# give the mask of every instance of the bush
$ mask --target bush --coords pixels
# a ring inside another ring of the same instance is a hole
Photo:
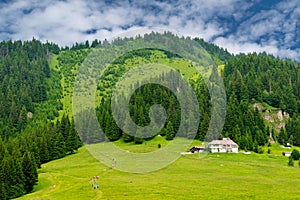
[[[295,160],[299,160],[300,156],[300,154],[298,150],[294,149],[293,150],[291,154],[292,159]]]
[[[264,149],[263,151],[262,147],[259,147],[257,151],[257,153],[262,154],[264,153]]]
[[[143,142],[143,140],[141,138],[137,137],[134,138],[134,143],[137,144],[142,144]]]
[[[290,156],[289,159],[288,166],[294,167],[292,166],[294,166],[294,162],[292,156]]]
[[[272,146],[270,142],[268,142],[268,147],[271,147]]]

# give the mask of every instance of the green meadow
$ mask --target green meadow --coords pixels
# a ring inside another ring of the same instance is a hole
[[[236,154],[208,154],[203,157],[197,153],[188,155],[182,155],[179,159],[162,169],[153,172],[138,174],[122,172],[102,164],[92,156],[85,147],[80,148],[77,153],[45,164],[39,170],[39,181],[33,192],[18,199],[21,199],[95,199],[209,199],[300,199],[300,168],[297,160],[294,167],[287,167],[288,158],[281,155],[281,151],[290,151],[293,149],[284,149],[275,143],[271,148],[271,154],[258,154],[252,153],[248,155],[242,153]],[[167,143],[159,138],[155,139],[140,145],[126,144],[120,141],[114,143],[121,148],[135,152],[145,152],[157,150],[157,144],[161,143],[163,148]],[[94,176],[100,176],[96,183],[101,187],[98,189],[94,189],[88,180]],[[196,142],[193,144],[200,144],[200,142]]]

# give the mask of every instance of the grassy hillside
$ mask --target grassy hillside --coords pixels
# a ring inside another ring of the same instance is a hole
[[[274,154],[253,154],[248,155],[242,154],[209,154],[205,157],[201,158],[196,154],[182,156],[175,162],[163,169],[151,173],[143,174],[136,174],[126,173],[111,169],[95,160],[84,147],[80,149],[78,153],[43,165],[39,172],[39,183],[35,188],[34,192],[19,199],[132,199],[193,199],[197,198],[206,199],[295,199],[299,198],[300,193],[297,189],[300,185],[300,177],[295,175],[299,173],[300,169],[297,162],[295,167],[287,167],[287,158],[279,155],[281,150],[279,146],[274,146]],[[100,186],[99,190],[94,190],[87,180],[96,175],[100,176],[97,182]],[[125,144],[121,142],[116,142],[119,146],[126,145],[126,149],[136,151],[138,145]],[[143,143],[140,149],[144,149]]]
[[[0,97],[0,134],[4,142],[0,141],[0,196],[10,199],[32,191],[32,188],[23,189],[37,182],[35,165],[45,163],[39,171],[39,184],[34,188],[34,192],[21,199],[161,199],[192,199],[196,198],[211,199],[298,199],[299,193],[296,189],[300,184],[300,180],[295,174],[299,173],[298,160],[293,168],[287,167],[287,158],[281,156],[281,151],[292,151],[292,149],[284,149],[276,143],[271,147],[267,147],[269,133],[274,128],[275,132],[272,136],[276,139],[278,130],[286,125],[286,129],[281,132],[279,142],[292,144],[300,146],[300,119],[299,115],[300,95],[300,78],[299,63],[287,60],[281,60],[265,54],[252,54],[233,57],[218,47],[204,45],[218,65],[219,72],[223,75],[227,98],[227,115],[222,135],[231,138],[239,144],[241,149],[257,151],[263,149],[266,154],[212,154],[200,159],[198,154],[186,155],[162,170],[144,174],[131,174],[118,171],[103,165],[90,155],[85,148],[81,148],[78,153],[59,160],[46,163],[51,160],[61,158],[78,148],[73,122],[68,120],[65,114],[72,116],[72,99],[73,85],[81,63],[93,49],[87,46],[67,48],[60,51],[57,45],[44,44],[33,39],[32,43],[17,41],[12,45],[11,41],[1,43],[6,52],[0,61],[0,76],[3,81],[2,88],[3,93]],[[192,62],[169,52],[151,49],[133,51],[117,59],[103,71],[103,75],[97,84],[96,106],[109,97],[115,85],[125,73],[133,68],[144,64],[155,63],[172,67],[192,82],[198,96],[200,117],[199,130],[196,138],[203,140],[212,119],[212,130],[218,130],[218,125],[213,120],[218,120],[222,113],[216,116],[210,117],[212,109],[210,97],[218,102],[215,109],[224,110],[223,98],[214,99],[203,81],[196,72]],[[107,100],[99,108],[97,115],[100,124],[112,141],[119,140],[114,143],[125,150],[141,153],[158,150],[158,146],[165,147],[169,142],[158,137],[152,140],[139,140],[134,144],[136,137],[131,140],[116,127],[110,112],[110,105]],[[140,89],[132,102],[134,122],[142,126],[147,125],[148,109],[153,102],[158,103],[150,98],[137,98],[143,95]],[[161,135],[167,136],[171,139],[179,121],[179,107],[165,106],[172,123],[166,123]],[[162,44],[177,41],[176,37],[171,38],[166,34],[161,36],[153,34],[143,37],[147,40],[156,37],[161,40]],[[85,92],[82,96],[88,95],[86,88],[93,83],[88,72],[77,90]],[[223,94],[221,84],[214,74],[211,78],[210,87],[217,93]],[[95,175],[99,175],[100,190],[94,190],[87,180]],[[161,99],[170,100],[166,105],[174,105],[177,101],[167,92],[159,92]],[[29,163],[33,170],[26,178],[33,183],[20,179],[30,170],[26,168],[20,169],[20,163]],[[198,67],[204,76],[210,74],[206,61],[202,61]],[[100,138],[95,138],[91,131],[87,131],[87,138],[84,142],[97,143]],[[180,39],[174,46],[178,49],[190,40]],[[148,87],[144,96],[151,97],[154,87]],[[149,162],[152,167],[159,162],[148,159],[145,165]],[[147,70],[139,72],[154,75],[154,70]],[[139,80],[139,76],[132,76],[131,80]],[[202,53],[200,49],[194,49],[195,52]],[[194,141],[194,145],[200,145],[199,141]],[[252,107],[259,107],[260,113]],[[133,165],[127,159],[126,165]],[[82,120],[84,125],[92,125]],[[184,90],[178,87],[179,93]],[[19,136],[14,139],[9,138]]]
[[[126,59],[126,61],[121,63],[114,63],[108,67],[105,71],[98,84],[98,88],[96,100],[96,104],[98,105],[103,97],[105,97],[109,94],[114,90],[114,86],[124,74],[129,70],[144,64],[151,63],[157,63],[171,67],[178,71],[188,80],[192,79],[196,79],[199,75],[196,69],[192,66],[191,62],[184,59],[173,57],[169,58],[164,51],[157,50],[149,50],[144,51],[150,55],[146,57],[136,55],[132,57]],[[60,71],[62,77],[61,81],[61,85],[63,94],[61,99],[64,109],[60,111],[60,114],[67,113],[71,116],[72,114],[72,98],[73,86],[79,67],[82,62],[87,56],[89,52],[94,51],[91,49],[82,49],[84,50],[70,51],[62,51],[58,56],[56,55],[53,56],[50,62],[50,66],[56,70]],[[142,73],[148,73],[146,70]]]

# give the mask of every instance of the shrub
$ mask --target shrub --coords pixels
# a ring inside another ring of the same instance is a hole
[[[292,159],[295,160],[299,160],[300,156],[300,154],[298,150],[294,149],[293,150],[291,154]]]
[[[268,142],[268,147],[271,147],[272,146],[270,142]]]
[[[288,166],[294,167],[292,166],[294,166],[294,162],[292,156],[289,157]]]
[[[260,154],[263,154],[264,152],[265,151],[261,148],[263,147],[259,147],[257,152]]]
[[[143,142],[143,140],[141,138],[137,137],[134,138],[134,143],[137,144],[142,144]]]

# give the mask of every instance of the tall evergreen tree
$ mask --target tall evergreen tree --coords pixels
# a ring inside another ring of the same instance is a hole
[[[23,195],[25,191],[25,176],[23,172],[22,164],[21,153],[17,150],[15,150],[12,156],[12,163],[11,168],[12,166],[12,180],[11,191],[13,195],[9,196],[12,198],[15,198]]]
[[[38,181],[38,177],[37,168],[34,159],[34,157],[30,152],[26,151],[23,156],[22,165],[22,167],[23,173],[25,177],[24,184],[24,188],[27,194],[33,190],[34,185],[36,185]]]
[[[171,122],[168,122],[165,132],[167,141],[168,140],[172,140],[175,136],[175,131],[174,130]]]
[[[56,154],[55,159],[64,157],[66,154],[67,153],[66,148],[66,144],[64,139],[64,135],[63,137],[62,133],[59,133],[56,138],[55,143],[55,152]]]
[[[69,130],[68,139],[67,137],[66,146],[66,150],[67,152],[72,154],[73,153],[77,150],[80,145],[79,146],[78,136],[75,129],[74,124],[75,123],[71,123]]]
[[[6,200],[7,198],[6,193],[5,186],[3,182],[0,182],[0,200]]]

